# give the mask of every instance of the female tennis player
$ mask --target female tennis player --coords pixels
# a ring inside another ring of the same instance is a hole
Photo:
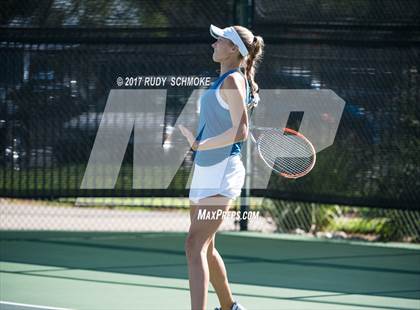
[[[240,195],[245,179],[245,169],[241,159],[241,150],[242,142],[246,140],[248,135],[248,114],[247,109],[256,105],[258,96],[258,85],[253,81],[257,63],[261,60],[264,43],[260,36],[255,36],[249,29],[239,26],[234,26],[221,29],[211,24],[209,33],[218,40],[212,44],[213,50],[213,61],[220,64],[220,76],[202,96],[198,130],[199,134],[195,137],[186,127],[179,126],[182,133],[188,140],[195,155],[195,162],[189,197],[191,206],[190,212],[191,224],[185,244],[186,254],[188,261],[191,308],[195,310],[206,310],[209,279],[216,291],[221,306],[215,310],[245,310],[244,306],[235,301],[228,283],[227,272],[223,261],[215,246],[215,234],[224,219],[219,215],[228,210],[232,201]]]

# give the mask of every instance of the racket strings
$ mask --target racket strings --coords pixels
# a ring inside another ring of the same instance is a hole
[[[312,146],[303,138],[299,136],[291,134],[284,134],[283,132],[276,130],[270,130],[263,134],[258,141],[258,146],[261,157],[278,173],[287,174],[291,176],[300,174],[310,169],[314,161],[314,152]]]
[[[297,136],[280,134],[279,132],[269,132],[269,134],[265,134],[260,140],[261,146],[267,149],[273,154],[280,156],[289,155],[293,157],[309,157],[313,155],[312,149],[308,143],[302,138]]]
[[[265,133],[260,141],[264,143],[265,141],[265,146],[271,147],[273,150],[277,150],[283,152],[288,152],[291,154],[295,155],[301,152],[302,156],[307,156],[308,154],[312,154],[311,150],[305,140],[298,136],[294,135],[284,135],[279,132],[275,131],[270,131]]]
[[[268,159],[266,155],[267,162],[273,167],[273,169],[279,173],[284,173],[288,174],[293,175],[299,174],[305,172],[312,164],[313,160],[310,158],[304,158],[300,159],[295,157],[293,158],[279,157],[275,157]]]
[[[306,165],[310,165],[311,161],[312,161],[313,155],[309,155],[304,157],[300,156],[297,156],[293,154],[287,154],[283,153],[281,154],[277,154],[271,150],[262,148],[261,152],[264,154],[265,158],[268,158],[273,163],[280,160],[286,164],[290,165],[292,168],[299,167],[306,164]]]

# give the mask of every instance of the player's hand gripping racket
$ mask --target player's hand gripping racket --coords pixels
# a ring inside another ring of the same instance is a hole
[[[259,155],[267,166],[282,176],[288,178],[299,178],[309,173],[315,165],[316,159],[316,152],[314,147],[310,141],[305,136],[298,132],[289,128],[285,128],[281,129],[277,128],[257,127],[253,127],[249,132],[251,139],[256,145]],[[251,131],[259,131],[260,133],[256,139]],[[252,114],[253,107],[250,112],[250,117]]]

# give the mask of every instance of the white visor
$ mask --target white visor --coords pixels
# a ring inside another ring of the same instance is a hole
[[[248,51],[245,45],[238,34],[234,28],[235,27],[229,27],[222,29],[217,27],[211,24],[210,29],[210,34],[215,38],[223,37],[229,40],[238,47],[240,53],[244,57],[248,55]]]

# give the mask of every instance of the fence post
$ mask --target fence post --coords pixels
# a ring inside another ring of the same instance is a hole
[[[234,3],[234,23],[240,25],[244,26],[248,28],[252,28],[253,20],[253,14],[254,0],[235,0]]]

